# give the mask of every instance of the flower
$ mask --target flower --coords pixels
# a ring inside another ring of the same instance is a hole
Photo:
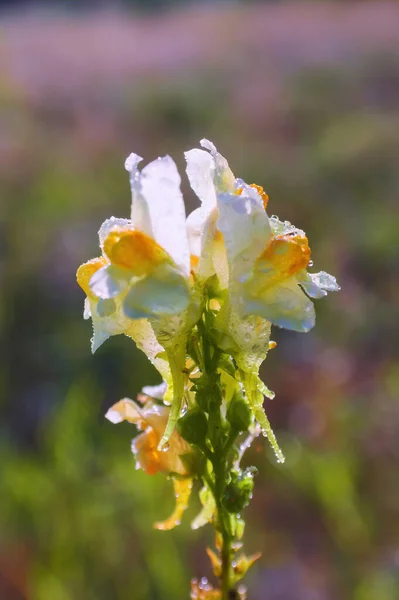
[[[168,155],[150,163],[140,172],[137,167],[142,158],[132,153],[125,162],[125,167],[130,174],[132,196],[131,219],[121,219],[112,217],[104,222],[99,231],[99,237],[102,256],[85,263],[78,269],[77,280],[87,296],[85,304],[85,318],[92,317],[94,333],[92,341],[93,353],[109,336],[122,333],[131,337],[146,354],[168,384],[167,400],[172,403],[170,418],[161,442],[164,446],[170,437],[179,414],[183,398],[184,380],[182,375],[185,359],[186,337],[197,317],[197,298],[190,279],[190,255],[185,222],[185,209],[180,187],[180,177],[174,162]]]
[[[173,160],[167,156],[158,159],[149,164],[140,172],[137,165],[143,159],[132,153],[124,164],[130,175],[132,198],[131,219],[108,218],[100,228],[99,234],[102,256],[82,265],[77,272],[78,282],[87,294],[86,315],[93,317],[94,335],[92,343],[93,351],[110,335],[127,332],[132,324],[125,319],[133,320],[145,318],[157,320],[165,316],[174,316],[185,311],[190,301],[189,278],[190,256],[185,224],[184,202],[180,189],[180,178]]]
[[[143,469],[148,475],[153,475],[159,472],[167,474],[173,477],[176,506],[171,516],[165,521],[155,524],[156,529],[169,530],[179,524],[182,516],[187,507],[193,483],[191,473],[181,458],[193,452],[190,446],[175,430],[171,435],[166,451],[158,449],[159,443],[166,427],[168,421],[170,409],[163,405],[158,404],[154,399],[146,395],[141,395],[139,399],[144,402],[143,408],[129,398],[124,398],[112,406],[105,415],[107,419],[113,423],[118,423],[125,420],[136,425],[138,429],[143,431],[132,441],[132,451],[136,459],[136,467]]]
[[[229,351],[235,359],[246,394],[254,415],[271,444],[280,463],[284,459],[263,408],[263,398],[275,396],[259,379],[259,369],[273,343],[270,340],[270,324],[306,333],[315,325],[314,305],[309,298],[319,298],[339,288],[334,277],[324,272],[309,274],[306,269],[310,264],[310,250],[306,234],[287,222],[283,223],[276,217],[269,218],[266,212],[269,199],[262,187],[255,184],[249,185],[234,176],[226,160],[209,140],[201,140],[202,149],[194,149],[185,153],[189,182],[203,204],[186,219],[191,252],[198,256],[198,271],[208,276],[217,275],[220,286],[229,291],[215,322],[222,348]]]
[[[144,400],[144,406],[140,406],[132,400],[125,398],[113,405],[106,414],[106,418],[113,423],[119,423],[125,420],[136,425],[138,429],[144,431],[132,441],[132,451],[135,456],[137,468],[141,468],[148,474],[152,475],[159,472],[188,476],[189,472],[179,456],[191,453],[191,447],[175,430],[169,441],[168,451],[158,451],[158,445],[164,431],[168,419],[170,408],[157,403],[151,398],[147,396],[141,396]]]
[[[221,251],[215,253],[213,267],[217,274],[222,273],[221,283],[228,281],[231,301],[240,316],[257,315],[278,326],[302,332],[309,331],[315,324],[314,306],[308,297],[319,298],[326,295],[327,291],[336,291],[340,289],[334,277],[324,272],[307,274],[311,253],[305,233],[287,222],[283,223],[274,217],[270,220],[265,210],[269,199],[261,186],[249,185],[242,180],[234,177],[225,158],[220,155],[213,144],[207,140],[202,140],[201,144],[206,150],[195,149],[185,153],[187,164],[187,173],[192,187],[202,202],[202,206],[188,217],[187,224],[192,251],[199,254],[199,262],[208,258],[210,245],[217,246],[223,238],[228,264],[228,278],[224,273],[225,267],[220,260]]]

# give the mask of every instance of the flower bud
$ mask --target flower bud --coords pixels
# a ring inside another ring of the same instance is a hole
[[[239,513],[248,505],[251,498],[254,485],[253,480],[253,473],[251,469],[247,469],[238,476],[237,476],[230,482],[226,488],[223,500],[223,505],[228,512],[235,514]]]
[[[228,407],[226,416],[233,429],[237,430],[239,432],[247,431],[252,421],[252,414],[249,405],[243,398],[236,394],[232,399]]]
[[[206,416],[202,411],[198,409],[189,411],[177,421],[177,430],[180,436],[190,444],[194,444],[200,447],[204,445],[207,433],[208,423]]]

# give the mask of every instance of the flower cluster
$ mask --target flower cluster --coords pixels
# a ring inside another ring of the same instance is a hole
[[[274,397],[259,377],[259,367],[275,344],[270,339],[271,325],[301,332],[308,332],[315,324],[314,300],[340,288],[334,277],[324,272],[310,273],[311,252],[306,234],[288,222],[267,215],[268,197],[261,186],[247,183],[233,175],[227,161],[208,140],[201,140],[201,147],[185,153],[188,180],[202,204],[186,218],[180,178],[174,161],[168,156],[153,161],[140,171],[138,166],[142,158],[132,153],[124,163],[130,177],[132,197],[130,220],[112,217],[104,222],[99,231],[101,256],[81,265],[76,278],[86,294],[84,317],[92,319],[94,332],[92,340],[93,353],[109,336],[121,333],[131,337],[159,371],[163,381],[161,389],[144,390],[141,406],[128,399],[121,400],[110,409],[106,417],[115,423],[125,419],[133,423],[143,432],[134,440],[132,448],[138,466],[150,474],[164,472],[173,476],[177,501],[176,510],[170,518],[156,527],[167,530],[179,522],[189,497],[194,476],[204,483],[200,495],[204,508],[192,526],[213,522],[225,542],[239,536],[240,512],[249,501],[252,489],[252,473],[240,469],[240,453],[235,444],[240,435],[247,436],[242,448],[261,431],[268,437],[279,461],[284,460],[263,408],[264,396]],[[226,571],[226,552],[221,550],[219,571]],[[231,587],[239,577],[231,573],[225,577]],[[237,515],[233,525],[224,520],[223,514]]]

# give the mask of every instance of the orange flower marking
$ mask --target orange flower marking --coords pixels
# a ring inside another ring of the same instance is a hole
[[[104,243],[104,252],[108,257],[112,264],[131,270],[135,275],[140,276],[147,274],[152,271],[155,267],[170,260],[169,254],[151,238],[140,231],[132,230],[116,229],[110,232]]]
[[[266,264],[271,267],[269,285],[273,285],[279,281],[289,278],[299,271],[306,268],[309,264],[311,253],[307,237],[298,235],[293,236],[287,235],[279,235],[272,238],[265,250],[258,260],[258,267],[261,268]]]
[[[190,255],[190,270],[195,272],[197,270],[199,262],[199,256],[194,255]]]
[[[257,190],[261,198],[262,198],[263,204],[265,211],[266,211],[269,200],[269,197],[266,192],[265,192],[263,187],[256,184],[252,184],[249,186]]]
[[[78,283],[88,297],[96,298],[89,288],[89,283],[93,274],[108,263],[104,257],[99,257],[91,260],[83,264],[78,268],[76,276]]]

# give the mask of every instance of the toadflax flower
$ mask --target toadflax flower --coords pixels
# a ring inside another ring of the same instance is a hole
[[[266,211],[269,199],[262,187],[255,184],[249,185],[242,180],[235,178],[226,160],[209,140],[201,140],[201,146],[205,149],[194,149],[185,153],[187,164],[187,173],[191,186],[201,201],[201,206],[186,219],[192,253],[197,255],[198,268],[205,270],[207,277],[216,272],[221,288],[228,288],[228,296],[219,314],[217,322],[218,329],[226,334],[223,344],[231,344],[231,352],[240,368],[242,381],[255,416],[269,439],[279,459],[283,458],[263,409],[263,395],[274,396],[260,380],[257,374],[270,346],[270,324],[302,332],[308,331],[316,324],[313,304],[310,298],[320,298],[330,291],[338,291],[339,287],[334,277],[324,272],[310,274],[306,271],[310,263],[311,252],[305,233],[286,222],[282,222],[276,217],[269,218]]]
[[[131,219],[111,218],[105,221],[98,232],[102,255],[82,265],[77,271],[77,280],[87,296],[85,307],[85,318],[92,317],[94,333],[92,341],[92,351],[96,350],[109,336],[122,333],[130,336],[147,355],[170,386],[166,398],[169,402],[173,399],[169,422],[162,443],[166,444],[178,415],[183,397],[184,381],[182,373],[185,360],[185,339],[193,323],[197,318],[195,297],[190,279],[190,254],[185,223],[185,209],[180,187],[180,177],[174,162],[168,155],[150,163],[140,172],[137,167],[142,158],[132,153],[125,162],[125,167],[130,174],[132,196]]]
[[[125,420],[136,425],[138,429],[143,431],[132,440],[132,451],[135,456],[137,468],[142,468],[148,475],[153,475],[159,472],[169,475],[173,478],[176,501],[176,505],[173,513],[166,521],[154,524],[157,529],[167,530],[173,528],[180,523],[181,518],[188,504],[193,482],[188,466],[181,458],[192,453],[191,447],[175,430],[171,435],[167,452],[158,450],[158,446],[165,429],[169,416],[170,408],[158,403],[148,395],[141,395],[142,406],[127,398],[121,400],[112,406],[106,414],[106,418],[113,423],[119,423]]]

